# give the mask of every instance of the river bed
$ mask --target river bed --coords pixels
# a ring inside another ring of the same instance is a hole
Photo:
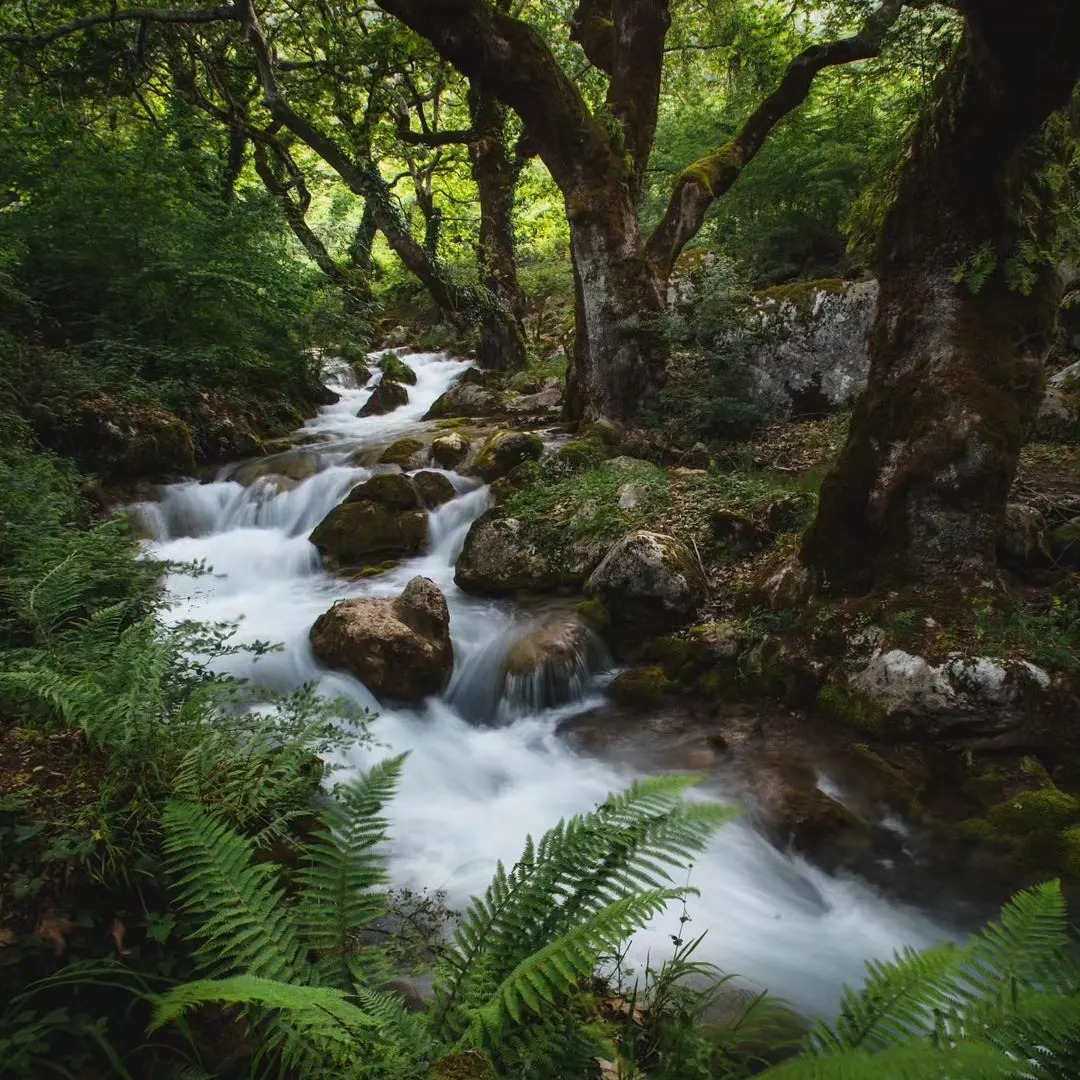
[[[555,733],[559,724],[602,703],[607,674],[598,672],[582,686],[580,699],[553,710],[517,711],[511,722],[491,725],[490,705],[503,649],[534,617],[511,602],[479,599],[462,593],[453,582],[454,564],[470,524],[489,504],[488,490],[472,479],[447,472],[459,495],[429,515],[430,551],[376,577],[354,580],[327,572],[307,537],[314,526],[373,470],[350,462],[417,429],[431,404],[463,374],[469,363],[439,354],[404,355],[418,377],[408,404],[384,416],[357,417],[375,382],[358,388],[343,368],[333,387],[341,396],[295,434],[305,453],[318,455],[318,472],[280,493],[270,483],[238,484],[225,468],[214,482],[171,484],[159,503],[141,504],[138,510],[156,538],[147,547],[162,560],[205,563],[213,574],[169,576],[170,618],[240,622],[235,642],[272,641],[283,648],[257,658],[243,653],[222,658],[221,668],[279,692],[313,681],[328,696],[345,696],[380,713],[371,730],[381,746],[356,746],[342,763],[345,769],[364,769],[380,756],[410,750],[399,794],[389,811],[393,834],[391,869],[395,884],[445,890],[450,907],[461,909],[471,894],[484,890],[498,859],[513,863],[528,832],[537,836],[565,815],[587,810],[635,778],[633,768],[579,752]],[[948,932],[928,915],[894,903],[860,880],[836,877],[778,850],[744,820],[723,828],[688,879],[701,895],[689,900],[690,932],[709,931],[698,955],[785,999],[805,1013],[827,1015],[835,1010],[843,984],[860,983],[866,959],[885,958],[902,945],[923,946],[941,940]],[[345,597],[395,595],[418,573],[434,580],[447,595],[456,672],[445,693],[416,709],[383,709],[357,679],[324,670],[312,655],[307,633],[318,614]],[[673,909],[636,938],[629,957],[639,963],[669,955],[680,912]],[[725,782],[713,776],[700,786],[697,797],[725,800]]]

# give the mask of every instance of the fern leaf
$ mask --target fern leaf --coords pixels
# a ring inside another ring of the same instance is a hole
[[[194,934],[201,942],[198,952],[214,976],[241,972],[266,978],[302,983],[310,981],[311,969],[291,925],[282,890],[276,884],[274,868],[266,864],[255,865],[253,844],[202,808],[172,800],[164,810],[166,865],[174,880],[180,906],[197,920]]]
[[[796,1057],[769,1069],[761,1075],[766,1080],[1019,1080],[1017,1062],[993,1047],[979,1042],[965,1043],[939,1050],[926,1042],[918,1041],[900,1045],[875,1053],[856,1047],[846,1047],[819,1057]]]

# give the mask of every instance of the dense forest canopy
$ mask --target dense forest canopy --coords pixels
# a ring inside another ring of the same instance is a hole
[[[22,1077],[613,1078],[1060,1077],[1080,1074],[1080,955],[1069,923],[1080,895],[1080,7],[1072,0],[250,0],[129,6],[120,0],[20,0],[0,7],[0,1071]],[[728,917],[791,977],[792,1001],[753,970],[731,983],[698,918]],[[718,913],[707,884],[750,881],[754,912]],[[459,813],[466,842],[431,860],[431,821]],[[417,885],[398,859],[401,840],[442,868]],[[842,990],[845,955],[872,946],[864,988]],[[662,958],[634,943],[670,923]],[[793,963],[790,924],[818,941]],[[431,805],[396,827],[403,799]],[[476,890],[476,862],[491,862],[491,885]],[[734,828],[739,857],[712,838]]]

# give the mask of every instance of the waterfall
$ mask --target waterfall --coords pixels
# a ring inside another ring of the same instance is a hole
[[[346,464],[357,449],[379,447],[415,429],[432,402],[459,378],[469,364],[436,353],[404,356],[418,376],[408,404],[385,416],[356,417],[379,375],[360,388],[344,369],[336,375],[340,401],[325,408],[297,433],[316,460],[315,473],[287,485],[265,477],[243,486],[226,469],[216,482],[172,484],[159,502],[138,506],[139,517],[154,538],[146,546],[159,558],[182,563],[206,563],[212,573],[191,576],[180,569],[168,576],[171,620],[238,621],[239,641],[269,640],[283,647],[257,659],[243,653],[220,658],[220,668],[279,692],[312,680],[329,695],[345,695],[370,708],[375,700],[356,679],[322,669],[312,655],[307,634],[315,618],[339,598],[396,595],[416,573],[435,579],[448,598],[456,672],[445,694],[415,709],[382,708],[373,732],[383,746],[353,748],[342,763],[347,769],[366,768],[380,755],[410,750],[400,793],[392,808],[392,876],[398,884],[445,889],[451,906],[462,908],[470,894],[484,889],[498,859],[513,863],[528,832],[537,837],[560,818],[588,809],[635,778],[631,769],[578,753],[555,733],[560,722],[602,704],[603,671],[607,663],[597,643],[587,638],[567,653],[564,668],[540,667],[518,674],[506,671],[507,654],[538,623],[511,603],[466,596],[453,583],[453,568],[470,523],[489,506],[489,490],[468,478],[447,472],[459,496],[429,514],[429,551],[375,577],[353,580],[328,573],[306,535],[370,470]],[[834,1010],[842,984],[862,981],[865,959],[886,957],[900,945],[923,946],[941,938],[943,931],[917,912],[891,903],[860,881],[839,879],[775,849],[747,823],[725,827],[693,869],[690,882],[701,894],[690,902],[694,933],[709,932],[698,954],[813,1013]],[[631,957],[636,964],[668,955],[678,913],[670,912],[636,938]],[[724,799],[723,785],[715,780],[703,785],[696,798]]]

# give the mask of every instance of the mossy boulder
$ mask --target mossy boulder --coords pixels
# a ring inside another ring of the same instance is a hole
[[[543,455],[543,443],[540,437],[534,433],[510,430],[503,430],[495,433],[484,443],[471,465],[471,471],[482,479],[489,483],[506,475],[515,467],[527,461],[537,460]]]
[[[470,441],[459,432],[452,431],[435,437],[431,445],[431,452],[433,460],[441,467],[447,469],[455,469],[464,459],[470,450]]]
[[[449,612],[444,598],[435,583],[424,577],[414,577],[396,599],[363,598],[340,601],[316,620],[309,634],[315,656],[327,666],[354,674],[378,698],[415,703],[444,690],[453,670],[453,650],[449,630]]]
[[[455,498],[456,491],[452,483],[444,474],[429,470],[422,470],[412,475],[412,480],[425,505],[429,507],[434,507],[445,504]]]
[[[582,470],[598,466],[611,456],[611,450],[609,445],[596,438],[588,437],[579,437],[564,444],[556,453],[556,459],[561,463],[573,469]]]
[[[407,470],[418,468],[425,463],[427,456],[427,450],[423,442],[415,438],[406,437],[396,441],[384,450],[379,458],[379,464],[390,465],[398,465]]]
[[[587,595],[601,599],[611,616],[611,628],[619,637],[649,638],[691,620],[705,600],[707,584],[695,557],[682,542],[671,536],[639,529],[624,536],[613,545],[589,577],[586,586]]]
[[[601,419],[593,421],[582,426],[577,433],[577,439],[595,440],[600,442],[613,451],[621,444],[623,433],[619,426],[610,421]]]
[[[399,382],[388,379],[384,376],[372,392],[368,400],[358,412],[358,416],[364,417],[389,413],[407,404],[409,400],[408,391],[404,385]]]
[[[1076,362],[1052,375],[1047,381],[1036,424],[1036,433],[1040,439],[1070,441],[1080,438],[1080,362]]]
[[[1057,565],[1080,571],[1080,517],[1075,517],[1055,528],[1050,534],[1049,539],[1050,552]]]
[[[498,416],[503,414],[505,395],[502,377],[496,373],[482,372],[477,369],[469,368],[457,383],[438,398],[428,410],[425,419],[470,418]]]
[[[763,516],[766,527],[774,533],[802,532],[810,523],[814,516],[817,503],[816,498],[810,491],[788,493],[778,498],[765,507]]]
[[[616,704],[627,708],[645,710],[655,708],[667,693],[673,689],[675,684],[668,677],[661,666],[631,669],[619,675],[612,683],[608,691],[610,697]]]
[[[396,559],[420,554],[426,546],[428,538],[427,512],[422,509],[419,495],[407,478],[399,474],[379,474],[357,486],[343,503],[336,507],[318,524],[309,538],[320,552],[338,566],[361,567],[377,566],[389,559]]]
[[[476,520],[470,529],[455,568],[455,582],[463,591],[486,596],[506,596],[521,592],[541,592],[556,588],[563,580],[558,567],[529,540],[527,531],[519,519],[499,516],[498,510],[488,512]]]
[[[520,394],[536,394],[541,388],[543,379],[532,373],[523,370],[511,376],[507,383],[509,389]]]
[[[417,376],[415,371],[398,356],[392,352],[386,352],[379,358],[378,365],[383,373],[383,381],[389,380],[410,385],[417,385]]]

